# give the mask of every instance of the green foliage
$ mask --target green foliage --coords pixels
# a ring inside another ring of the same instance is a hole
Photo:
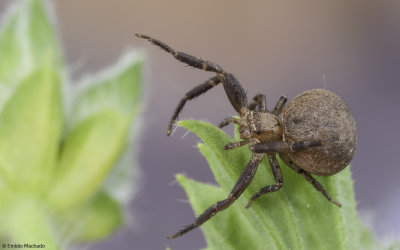
[[[77,240],[86,242],[89,241],[98,240],[107,237],[112,231],[123,223],[123,212],[121,207],[119,203],[113,198],[105,192],[99,192],[93,200],[91,205],[85,209],[81,211],[80,218],[83,226],[76,228],[79,232],[75,232]]]
[[[130,148],[131,126],[138,124],[141,107],[143,58],[134,53],[128,53],[113,67],[94,77],[88,77],[76,88],[67,85],[64,76],[64,66],[58,43],[44,3],[39,0],[25,0],[16,2],[5,16],[0,34],[0,198],[0,237],[11,243],[45,244],[47,249],[58,249],[72,241],[82,241],[87,242],[105,238],[123,224],[124,218],[123,208],[125,201],[113,195],[113,185],[105,185],[111,175],[114,179],[111,183],[123,183],[129,181],[125,176],[112,174],[117,165]],[[69,98],[62,93],[66,88],[74,95]],[[123,173],[131,172],[131,162]],[[66,100],[71,100],[69,105],[65,106]]]
[[[201,226],[208,245],[208,249],[351,249],[376,249],[380,247],[373,239],[372,235],[363,227],[357,215],[350,167],[333,176],[327,177],[315,177],[335,199],[342,203],[342,209],[327,201],[324,197],[299,175],[294,172],[281,161],[279,161],[284,179],[284,186],[278,192],[262,196],[247,210],[245,206],[249,200],[260,188],[274,183],[268,161],[264,160],[260,165],[253,181],[248,188],[232,206],[218,214]],[[198,182],[178,174],[177,179],[185,190],[196,215],[200,214],[212,204],[227,197],[244,167],[251,158],[251,153],[247,146],[227,151],[223,150],[223,146],[233,140],[220,129],[210,124],[199,121],[180,121],[179,124],[191,131],[201,138],[203,142],[198,144],[198,148],[207,160],[219,187]],[[236,130],[236,141],[240,139]]]
[[[59,139],[62,125],[62,116],[60,86],[61,82],[60,77],[51,65],[46,63],[46,64],[34,71],[26,77],[22,79],[15,91],[6,102],[0,115],[0,161],[2,174],[9,184],[11,189],[24,189],[29,190],[33,187],[44,186],[48,184],[50,175],[54,169],[56,159],[58,152]]]

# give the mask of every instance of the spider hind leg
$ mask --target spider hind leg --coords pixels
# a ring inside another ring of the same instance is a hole
[[[173,235],[169,236],[168,239],[173,239],[182,235],[198,227],[208,220],[216,214],[221,211],[229,207],[241,195],[251,182],[256,172],[258,166],[264,157],[264,154],[253,154],[252,158],[243,171],[231,191],[227,199],[218,202],[211,206],[204,212],[198,217],[196,218],[195,222],[185,227]]]
[[[317,190],[322,193],[323,196],[329,201],[339,207],[341,207],[341,204],[337,201],[332,198],[331,197],[322,185],[309,173],[305,171],[296,165],[290,158],[287,154],[283,153],[282,153],[278,155],[280,156],[280,158],[292,169],[297,173],[301,175]]]

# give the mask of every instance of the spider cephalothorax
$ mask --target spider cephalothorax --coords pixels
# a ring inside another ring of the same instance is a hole
[[[196,68],[217,73],[216,75],[200,85],[187,92],[178,105],[170,121],[167,134],[170,135],[173,125],[186,102],[204,93],[221,82],[233,107],[241,118],[229,117],[219,124],[221,128],[231,123],[238,124],[241,141],[228,144],[223,148],[227,150],[243,146],[248,144],[252,154],[252,158],[242,172],[227,198],[212,205],[192,223],[168,238],[172,239],[182,235],[201,225],[217,213],[227,208],[241,195],[251,182],[261,161],[267,156],[276,183],[262,188],[252,197],[246,207],[248,208],[256,199],[265,194],[279,190],[282,186],[283,180],[280,167],[276,158],[276,153],[291,168],[302,176],[324,195],[327,200],[340,207],[340,203],[331,198],[324,188],[311,174],[322,175],[334,175],[346,167],[353,157],[356,144],[356,128],[354,118],[342,99],[330,91],[322,89],[315,89],[307,91],[295,97],[289,104],[285,106],[287,98],[282,95],[272,111],[268,111],[266,105],[266,99],[264,94],[257,94],[249,104],[245,92],[236,78],[230,73],[226,72],[218,65],[172,49],[163,42],[141,34],[135,34],[140,38],[146,39],[173,55],[178,60]]]

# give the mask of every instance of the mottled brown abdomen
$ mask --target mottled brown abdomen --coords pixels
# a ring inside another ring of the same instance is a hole
[[[283,136],[283,140],[287,142],[314,141],[321,141],[323,145],[303,151],[289,154],[292,160],[300,167],[306,171],[318,175],[332,175],[342,170],[349,164],[353,157],[356,145],[356,127],[354,119],[349,109],[340,97],[330,91],[322,89],[314,89],[305,92],[295,97],[285,108],[282,114]]]

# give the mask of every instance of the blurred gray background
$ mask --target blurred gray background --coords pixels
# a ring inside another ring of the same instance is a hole
[[[290,98],[306,90],[314,88],[327,88],[339,94],[346,102],[355,116],[358,132],[358,146],[352,165],[358,208],[367,224],[382,238],[400,235],[400,191],[398,150],[400,139],[399,97],[400,91],[400,0],[347,0],[259,1],[213,0],[197,1],[173,0],[167,1],[89,0],[85,1],[71,0],[67,1],[55,0],[54,4],[58,30],[73,79],[79,79],[83,73],[95,72],[114,62],[129,47],[144,49],[148,56],[146,78],[148,93],[139,158],[143,174],[141,189],[130,207],[132,216],[126,229],[120,231],[110,238],[89,248],[92,249],[165,249],[168,245],[173,249],[197,249],[207,246],[199,229],[170,242],[166,237],[195,219],[189,204],[181,201],[186,199],[184,192],[174,181],[174,175],[182,171],[188,176],[201,181],[215,183],[206,162],[194,146],[198,140],[193,134],[182,137],[187,131],[179,127],[171,138],[166,137],[167,124],[174,109],[182,96],[193,87],[209,78],[212,74],[187,67],[152,45],[133,36],[138,32],[151,35],[182,51],[216,62],[226,70],[234,73],[250,96],[262,91],[266,94],[269,107],[273,106],[281,94],[285,94]],[[187,105],[180,118],[193,118],[209,121],[215,124],[234,112],[227,99],[222,87],[218,87]],[[0,4],[1,11],[11,1],[2,0]]]

